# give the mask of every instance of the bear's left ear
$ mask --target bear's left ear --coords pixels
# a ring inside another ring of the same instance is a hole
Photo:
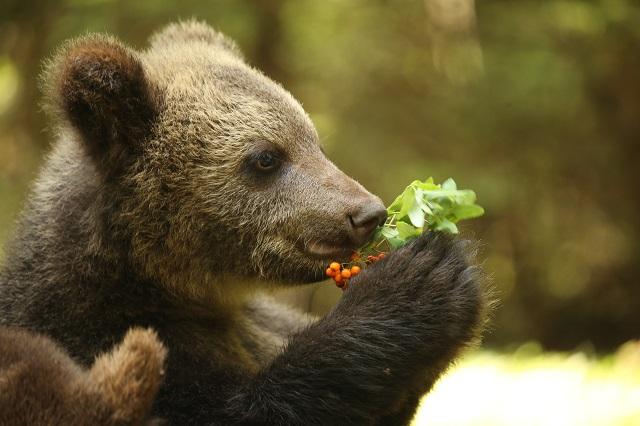
[[[142,142],[149,136],[158,113],[159,105],[159,97],[149,81],[137,52],[125,46],[114,38],[102,35],[88,35],[68,43],[49,64],[43,78],[49,107],[62,116],[80,133],[89,152],[99,162],[123,150],[139,148]]]

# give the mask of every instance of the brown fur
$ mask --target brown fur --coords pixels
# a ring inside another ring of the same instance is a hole
[[[89,371],[74,362],[63,349],[47,337],[12,328],[0,328],[0,424],[17,426],[60,425],[137,425],[146,424],[152,403],[162,381],[164,362],[167,352],[153,331],[134,328],[126,334],[123,342],[111,351],[100,356]]]
[[[152,412],[177,424],[400,424],[409,420],[419,400],[463,347],[478,336],[486,300],[463,243],[429,234],[358,275],[334,311],[318,320],[279,305],[263,293],[275,285],[318,281],[328,261],[344,258],[364,243],[384,211],[381,201],[334,166],[322,153],[314,126],[302,107],[288,92],[246,63],[230,41],[204,24],[192,21],[173,25],[153,36],[149,48],[137,51],[108,36],[90,35],[66,44],[50,63],[44,77],[49,109],[55,112],[57,139],[34,188],[0,274],[0,324],[21,326],[51,335],[85,366],[118,341],[131,326],[153,327],[170,349],[165,381]],[[259,161],[266,152],[278,167],[266,171]],[[377,212],[367,221],[355,221],[366,212]]]
[[[141,151],[141,144],[151,131],[159,100],[154,98],[154,91],[145,77],[145,72],[139,58],[123,45],[113,38],[104,36],[87,36],[81,41],[72,41],[62,48],[60,54],[48,66],[47,78],[43,80],[49,97],[48,108],[60,117],[65,116],[87,143],[86,148],[98,164],[106,163],[104,171],[109,172],[129,155]]]
[[[243,55],[234,41],[230,39],[223,34],[212,30],[207,24],[194,20],[189,20],[170,24],[161,31],[154,34],[151,39],[151,44],[156,48],[169,47],[176,44],[183,44],[191,41],[204,43],[210,46],[214,46],[219,49],[223,49],[237,57],[243,60]]]

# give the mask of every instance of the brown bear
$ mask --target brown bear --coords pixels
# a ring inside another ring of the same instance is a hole
[[[0,425],[29,426],[52,425],[85,425],[89,426],[112,425],[143,425],[161,424],[159,419],[149,419],[148,415],[162,379],[166,350],[152,330],[131,329],[120,344],[110,352],[99,356],[88,371],[73,361],[64,350],[47,337],[15,328],[0,327]]]
[[[323,154],[315,128],[302,107],[286,90],[246,63],[234,43],[202,22],[190,21],[171,25],[153,36],[148,49],[134,50],[109,35],[88,35],[67,43],[48,64],[43,80],[48,108],[53,114],[58,135],[25,208],[0,276],[0,323],[47,333],[85,365],[116,342],[133,326],[152,327],[169,349],[166,378],[151,412],[176,424],[404,424],[410,420],[420,399],[463,348],[478,338],[487,301],[466,241],[428,233],[355,276],[338,305],[324,318],[312,318],[277,303],[264,292],[273,286],[320,281],[328,261],[344,259],[369,239],[386,215],[382,202],[334,166]]]

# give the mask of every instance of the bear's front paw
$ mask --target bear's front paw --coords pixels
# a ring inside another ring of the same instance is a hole
[[[470,242],[439,233],[428,232],[405,246],[391,253],[387,257],[368,268],[353,280],[344,297],[353,297],[361,305],[375,307],[378,316],[386,313],[395,317],[400,317],[420,334],[426,330],[441,332],[448,337],[457,340],[470,340],[481,322],[486,302],[486,296],[480,282],[480,269],[473,264]]]
[[[383,259],[371,265],[359,276],[353,278],[351,287],[355,288],[361,285],[365,287],[376,287],[383,291],[390,288],[402,292],[422,292],[429,281],[434,281],[437,286],[454,285],[454,277],[468,267],[470,262],[466,247],[469,243],[444,234],[432,232],[428,232],[397,250],[390,253]]]

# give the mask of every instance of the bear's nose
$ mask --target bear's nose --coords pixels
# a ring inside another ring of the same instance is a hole
[[[351,227],[351,232],[353,240],[358,246],[362,246],[370,240],[375,229],[380,225],[384,224],[387,217],[387,212],[383,204],[379,201],[375,201],[364,204],[351,214],[349,214],[349,220]]]

